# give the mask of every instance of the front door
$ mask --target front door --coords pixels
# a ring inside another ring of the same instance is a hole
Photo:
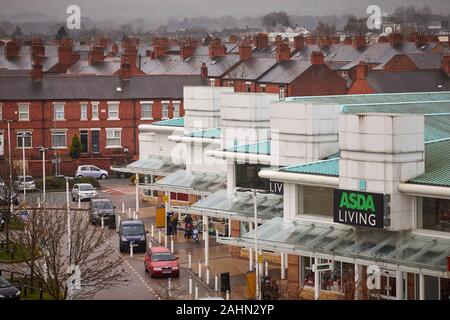
[[[0,156],[3,156],[4,154],[4,137],[3,132],[0,132]]]
[[[87,153],[88,151],[89,144],[88,143],[88,131],[84,130],[83,130],[81,131],[80,132],[80,141],[82,145],[82,149],[81,152],[83,153]]]
[[[93,130],[94,131],[91,131],[92,148],[92,152],[95,153],[99,153],[100,133],[101,132],[97,130]]]

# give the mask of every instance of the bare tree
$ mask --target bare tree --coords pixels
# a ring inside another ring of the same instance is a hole
[[[239,55],[234,55],[230,62],[224,69],[230,70],[224,78],[226,82],[228,80],[231,87],[231,83],[235,91],[242,91],[242,89],[237,90],[238,88],[242,88],[242,85],[246,80],[250,70],[248,66],[244,61],[240,61]]]
[[[155,293],[156,297],[160,300],[176,300],[182,296],[186,294],[186,289],[184,286],[180,285],[174,285],[171,280],[168,280],[167,285],[165,285],[161,283],[158,284],[156,290],[155,288]]]
[[[5,161],[0,167],[0,216],[4,219],[5,227],[5,241],[8,246],[10,242],[11,220],[13,213],[14,202],[17,195],[15,191],[13,182],[17,176],[16,172],[17,172],[16,168],[10,167],[9,161]]]
[[[122,258],[113,248],[110,242],[111,232],[106,229],[91,225],[87,213],[82,211],[71,211],[69,216],[65,208],[35,208],[29,209],[30,214],[26,220],[24,230],[13,234],[15,243],[20,245],[32,254],[33,258],[25,263],[35,279],[39,281],[52,298],[56,300],[71,299],[91,299],[95,293],[107,288],[120,285],[126,281],[126,277],[119,268],[122,263]],[[70,246],[68,241],[70,229]],[[70,218],[70,228],[67,225]]]

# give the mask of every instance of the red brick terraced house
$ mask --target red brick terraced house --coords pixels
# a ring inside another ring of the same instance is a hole
[[[23,141],[29,173],[35,176],[41,176],[42,165],[41,156],[36,148],[41,146],[56,148],[47,152],[47,172],[72,175],[78,164],[92,164],[108,170],[112,164],[123,164],[139,156],[138,125],[166,119],[184,116],[183,101],[183,86],[205,85],[205,80],[199,76],[131,76],[128,64],[123,66],[121,74],[106,76],[42,75],[42,66],[35,64],[31,76],[8,76],[0,77],[0,158],[4,161],[8,161],[8,121],[10,125],[10,139],[11,155],[15,165],[20,166],[22,158],[22,132],[29,134]],[[72,160],[69,155],[69,148],[74,135],[78,136],[82,143],[82,154],[80,159]],[[62,160],[51,161],[58,158]]]

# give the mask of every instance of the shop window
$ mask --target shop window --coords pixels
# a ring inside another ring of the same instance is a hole
[[[170,199],[173,200],[184,201],[188,201],[189,199],[189,195],[184,193],[179,193],[171,192],[170,195]]]
[[[333,189],[329,188],[306,186],[298,186],[299,198],[299,214],[314,215],[333,217]]]
[[[417,222],[418,228],[425,229],[447,232],[450,232],[450,200],[446,199],[426,198],[418,198],[418,209]]]
[[[258,175],[259,171],[264,168],[269,167],[264,165],[254,164],[235,164],[236,176],[236,186],[243,188],[251,188],[267,190],[269,189],[269,180],[261,178]]]
[[[445,278],[441,278],[440,281],[440,300],[450,300],[450,279]]]

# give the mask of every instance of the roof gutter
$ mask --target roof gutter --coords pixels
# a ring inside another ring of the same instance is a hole
[[[271,164],[271,157],[270,155],[266,155],[247,153],[230,152],[226,151],[216,150],[209,150],[205,152],[207,156],[216,158],[221,159],[225,159],[235,161],[241,161],[248,162],[252,163]]]
[[[140,132],[165,132],[180,133],[184,133],[184,127],[164,126],[148,124],[142,124],[138,126]]]
[[[421,196],[434,197],[439,198],[450,199],[450,187],[445,187],[425,185],[408,183],[401,183],[398,185],[398,189],[400,192],[416,196]]]
[[[334,176],[329,176],[309,174],[292,173],[288,172],[283,172],[271,170],[261,170],[258,175],[262,178],[270,179],[270,180],[286,182],[290,182],[302,185],[316,186],[325,187],[330,187],[335,188],[339,186],[339,178]]]
[[[168,137],[169,141],[199,144],[209,144],[220,145],[221,143],[221,139],[201,138],[196,137],[178,136],[172,135]]]

